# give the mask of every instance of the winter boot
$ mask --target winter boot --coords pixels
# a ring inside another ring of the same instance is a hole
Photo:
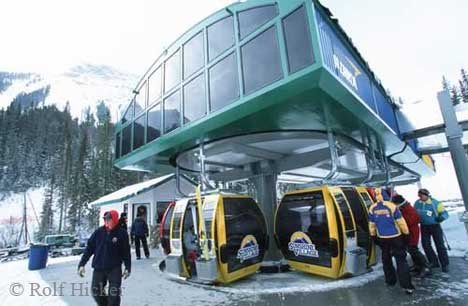
[[[426,267],[424,268],[423,268],[419,274],[420,279],[421,278],[424,278],[431,275],[432,273],[430,269]]]

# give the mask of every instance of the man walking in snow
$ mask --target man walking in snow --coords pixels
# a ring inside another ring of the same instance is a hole
[[[408,264],[406,258],[406,248],[404,235],[408,235],[409,231],[405,221],[397,207],[392,202],[384,201],[380,190],[376,190],[376,195],[377,203],[373,204],[369,209],[369,229],[372,240],[382,249],[382,261],[386,284],[390,286],[394,286],[398,280],[401,286],[407,294],[412,294],[414,290],[411,280]],[[397,274],[391,258],[395,256],[397,267]]]
[[[84,277],[85,271],[85,265],[93,254],[92,267],[94,268],[92,280],[92,295],[98,306],[116,306],[120,305],[121,286],[122,278],[126,279],[130,275],[131,267],[131,262],[130,247],[127,232],[119,225],[118,212],[114,210],[104,213],[104,226],[98,228],[91,236],[88,241],[87,246],[78,266],[78,272],[81,277]],[[122,274],[122,262],[126,268]],[[105,287],[108,282],[108,291],[106,295]]]
[[[143,246],[144,253],[147,259],[150,255],[147,242],[147,238],[149,233],[148,226],[141,213],[139,213],[136,218],[133,222],[131,228],[131,236],[132,242],[135,241],[135,245],[136,257],[137,260],[141,259],[140,248],[140,242]]]
[[[127,233],[128,228],[127,221],[128,223],[127,214],[126,212],[122,212],[120,215],[119,224]]]
[[[447,250],[444,241],[444,234],[440,223],[448,218],[448,213],[445,209],[443,203],[431,197],[430,192],[426,189],[419,189],[418,194],[419,200],[416,201],[414,207],[417,211],[420,217],[421,227],[421,237],[423,248],[429,262],[433,268],[438,268],[441,264],[443,272],[448,272],[449,260]],[[431,237],[434,240],[438,256],[435,253],[431,244]]]
[[[426,258],[421,252],[418,247],[420,232],[419,226],[420,218],[418,213],[415,209],[402,195],[396,195],[392,198],[392,202],[397,205],[401,212],[406,222],[409,229],[409,236],[407,241],[407,250],[411,257],[414,264],[414,271],[419,274],[420,277],[425,277],[431,273],[429,264]]]

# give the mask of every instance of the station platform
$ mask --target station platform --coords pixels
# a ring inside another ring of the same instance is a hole
[[[468,305],[468,262],[460,257],[451,257],[451,271],[446,275],[437,270],[432,277],[422,280],[415,280],[416,292],[411,296],[404,294],[398,287],[390,288],[385,286],[381,269],[378,265],[372,272],[357,277],[335,281],[294,272],[279,274],[258,274],[248,279],[235,283],[228,287],[203,286],[178,282],[170,280],[159,271],[158,264],[162,257],[157,250],[152,250],[151,258],[132,262],[132,274],[128,279],[123,281],[122,305],[173,305],[178,306],[221,305],[243,306],[250,305],[316,305],[339,306],[376,305],[382,306],[405,305],[414,305],[435,306],[448,305],[461,306]],[[72,288],[85,288],[91,285],[92,269],[87,267],[85,278],[79,278],[76,272],[79,255],[59,258],[51,258],[46,269],[35,271],[28,271],[24,259],[0,264],[0,271],[4,277],[0,280],[0,305],[46,305],[61,306],[92,305],[94,300],[86,290],[79,294]],[[32,296],[28,292],[14,297],[9,291],[9,286],[13,283],[20,283],[27,289],[31,282],[42,288],[64,285],[63,294]]]

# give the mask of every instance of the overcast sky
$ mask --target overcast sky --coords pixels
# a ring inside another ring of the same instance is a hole
[[[2,0],[0,12],[0,70],[61,72],[68,66],[81,62],[108,64],[125,71],[141,75],[163,49],[191,26],[206,16],[232,2],[231,0],[176,0],[166,1],[144,0]],[[468,1],[464,0],[345,0],[321,0],[333,12],[372,68],[394,95],[402,96],[409,102],[433,99],[435,92],[439,87],[442,74],[452,80],[456,81],[461,67],[468,68],[468,40],[465,33],[468,28]]]
[[[215,11],[232,2],[231,0],[173,0],[169,1],[145,0],[2,0],[0,7],[0,70],[15,71],[60,72],[72,65],[82,62],[110,65],[118,69],[138,75],[142,75],[164,48],[191,26]],[[424,103],[416,105],[418,121],[432,123],[438,108],[435,104],[436,91],[440,89],[442,75],[453,81],[458,80],[460,67],[468,68],[468,40],[466,32],[468,28],[468,0],[322,0],[323,4],[329,7],[384,85],[396,96],[402,96],[409,104],[422,99]]]

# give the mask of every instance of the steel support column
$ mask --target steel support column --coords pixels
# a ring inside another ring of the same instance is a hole
[[[465,226],[468,234],[468,162],[465,150],[462,141],[463,135],[463,131],[457,119],[455,110],[454,108],[448,91],[442,91],[438,93],[438,98],[439,104],[445,125],[445,131],[448,145],[452,159],[465,207],[465,212],[461,219],[462,222],[465,222]]]
[[[256,191],[256,199],[265,216],[267,227],[269,240],[268,243],[268,248],[262,266],[262,271],[269,272],[279,272],[281,268],[281,261],[283,257],[275,242],[274,231],[274,221],[277,204],[277,192],[276,188],[277,180],[276,168],[274,162],[270,162],[262,166],[262,162],[259,162],[252,165],[252,171],[255,175],[249,180],[254,184]]]

